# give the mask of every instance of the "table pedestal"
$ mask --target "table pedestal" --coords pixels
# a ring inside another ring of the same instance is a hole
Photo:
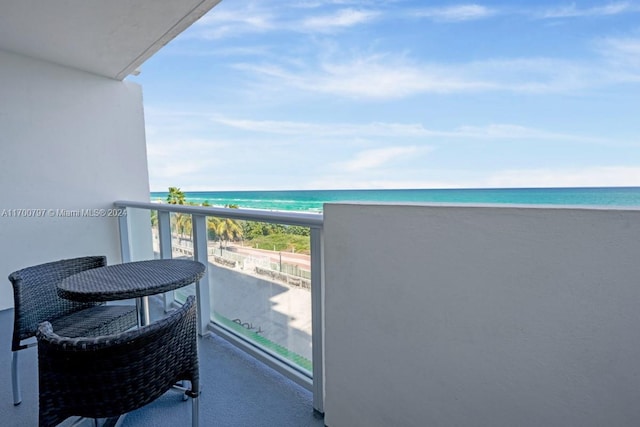
[[[138,322],[139,326],[145,326],[150,324],[150,316],[149,301],[148,296],[144,296],[136,298],[136,304],[138,315]]]

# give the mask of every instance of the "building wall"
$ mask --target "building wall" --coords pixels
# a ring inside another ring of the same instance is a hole
[[[640,211],[555,208],[344,205],[325,205],[325,378],[326,382],[325,421],[329,427],[388,426],[640,426],[640,340],[637,333],[640,328]]]
[[[6,52],[0,51],[0,181],[3,187],[0,202],[0,276],[5,282],[0,288],[0,309],[13,306],[13,295],[7,276],[14,270],[37,263],[90,254],[106,254],[110,263],[120,262],[120,255],[117,218],[111,217],[65,217],[57,210],[109,209],[117,199],[149,201],[149,190],[141,88],[136,84],[109,79]],[[26,217],[24,211],[16,213],[15,209],[44,209],[42,217]]]

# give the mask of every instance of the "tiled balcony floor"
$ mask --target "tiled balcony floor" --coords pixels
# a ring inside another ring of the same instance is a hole
[[[272,370],[219,337],[212,335],[200,338],[200,370],[202,393],[200,400],[200,425],[204,427],[322,427],[324,422],[313,415],[311,393]],[[0,425],[10,427],[37,426],[37,351],[36,347],[21,351],[20,375],[22,382],[23,403],[15,408],[12,403],[11,380],[11,355],[10,346],[13,321],[13,310],[0,311],[0,341],[4,347],[0,355]],[[147,427],[178,426],[189,426],[191,422],[191,401],[182,402],[179,393],[169,392],[150,405],[128,414],[122,423],[122,427],[142,426]],[[159,299],[151,298],[152,309],[159,313]]]

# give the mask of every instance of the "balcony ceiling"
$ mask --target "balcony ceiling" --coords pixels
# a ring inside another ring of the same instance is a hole
[[[215,6],[221,0],[5,0],[0,0],[0,49],[36,58],[115,79],[122,80],[162,47]]]

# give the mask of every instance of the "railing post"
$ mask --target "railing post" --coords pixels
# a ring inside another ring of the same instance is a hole
[[[192,214],[194,260],[198,261],[205,265],[206,269],[204,276],[196,283],[196,294],[198,309],[198,330],[201,335],[205,333],[210,319],[211,308],[208,263],[208,253],[206,219],[206,215],[196,214]]]
[[[313,406],[316,411],[324,414],[324,353],[323,349],[324,339],[324,326],[323,305],[324,299],[323,280],[324,280],[322,255],[323,253],[323,228],[311,227],[310,232],[311,293],[312,327],[312,340],[313,384],[312,388],[313,396]]]
[[[172,239],[170,223],[170,212],[158,210],[158,226],[159,240],[160,258],[164,259],[168,259],[172,258]],[[163,294],[164,309],[165,313],[169,312],[173,303],[175,298],[174,291],[169,291]]]

